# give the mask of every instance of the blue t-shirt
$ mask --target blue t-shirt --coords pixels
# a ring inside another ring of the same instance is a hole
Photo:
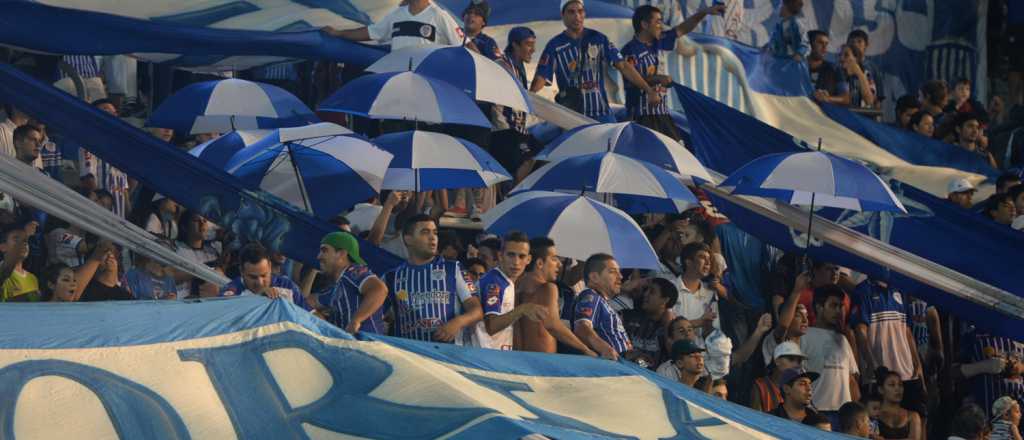
[[[384,281],[389,290],[387,307],[393,307],[395,317],[394,334],[399,337],[431,342],[434,331],[462,313],[461,303],[470,298],[475,290],[475,286],[467,282],[466,277],[457,261],[448,261],[438,255],[434,260],[422,265],[412,265],[407,262],[384,274]],[[463,340],[457,337],[455,343],[461,345]]]
[[[550,83],[555,80],[560,90],[571,88],[579,88],[583,98],[582,113],[589,117],[603,117],[610,112],[604,83],[606,66],[623,60],[618,50],[603,33],[585,28],[579,40],[573,39],[563,32],[549,40],[540,58],[535,74]]]
[[[177,298],[177,293],[176,284],[173,277],[168,276],[161,278],[156,278],[143,270],[139,269],[131,269],[124,275],[123,284],[132,294],[137,299],[145,299],[150,300],[170,298]]]
[[[602,295],[591,289],[587,289],[579,294],[576,299],[571,321],[573,330],[579,321],[589,321],[594,330],[600,338],[610,345],[616,352],[621,354],[631,348],[631,342],[620,317],[610,306],[608,302]]]
[[[625,45],[621,52],[624,59],[629,63],[645,78],[658,73],[659,62],[659,51],[673,51],[677,40],[677,33],[674,29],[662,33],[661,38],[657,41],[647,44],[635,38]],[[662,100],[659,104],[652,106],[648,104],[646,92],[627,81],[625,85],[626,99],[626,107],[632,117],[655,115],[668,115],[667,103],[665,99],[665,93],[662,93]]]
[[[496,60],[502,56],[502,52],[499,48],[497,42],[489,36],[481,32],[471,40],[480,52],[480,54],[492,60]]]
[[[291,301],[306,310],[310,310],[310,306],[306,302],[304,297],[301,293],[301,289],[289,277],[281,275],[272,275],[271,282],[271,287],[288,290],[291,290]],[[245,287],[242,279],[239,277],[232,280],[221,289],[220,296],[234,296],[255,294]]]
[[[769,41],[766,46],[769,53],[777,57],[791,58],[793,56],[798,54],[805,58],[810,51],[810,47],[807,41],[805,27],[799,16],[791,16],[779,20],[773,28]]]
[[[378,278],[365,265],[350,265],[342,274],[337,282],[317,294],[319,303],[329,308],[331,312],[328,321],[340,328],[344,329],[348,326],[359,307],[362,299],[361,290],[363,283],[370,279]],[[384,329],[383,322],[383,306],[360,325],[359,331],[373,333],[383,333]]]

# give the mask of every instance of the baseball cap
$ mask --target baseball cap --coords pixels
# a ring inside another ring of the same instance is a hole
[[[1015,400],[1009,396],[1002,396],[993,403],[991,412],[993,420],[998,419],[1004,416],[1012,407],[1012,406],[1018,404]]]
[[[358,240],[352,234],[341,231],[326,234],[321,241],[321,244],[330,246],[338,250],[343,250],[347,251],[349,258],[355,263],[361,265],[366,265],[365,261],[360,257]]]
[[[803,354],[798,344],[792,341],[785,341],[776,347],[773,353],[773,359],[777,359],[783,356],[795,356],[805,359],[808,357]]]
[[[684,339],[685,340],[680,340],[673,343],[671,351],[672,359],[674,360],[678,359],[682,356],[705,351],[706,350],[698,346],[692,341]]]
[[[560,7],[559,9],[560,13],[564,12],[565,7],[569,4],[573,2],[578,2],[582,5],[584,5],[584,1],[582,0],[560,0]]]
[[[965,178],[959,178],[951,181],[948,186],[948,194],[956,193],[968,191],[975,191],[976,189],[974,185],[970,183],[970,181]]]
[[[792,384],[792,382],[800,378],[807,378],[813,383],[820,375],[814,372],[808,372],[800,368],[791,368],[783,371],[778,384],[779,386]]]

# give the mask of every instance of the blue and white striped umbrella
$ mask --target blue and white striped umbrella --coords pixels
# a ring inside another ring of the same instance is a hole
[[[461,46],[421,45],[390,52],[365,70],[378,73],[411,71],[447,82],[462,90],[475,100],[493,103],[527,112],[533,112],[527,92],[515,77],[496,62],[480,54]]]
[[[222,169],[234,155],[243,149],[256,143],[270,134],[273,130],[239,130],[229,132],[195,147],[190,150],[189,154]]]
[[[487,231],[500,235],[513,230],[521,231],[532,237],[546,236],[555,241],[559,256],[583,260],[596,253],[606,253],[614,256],[622,267],[656,269],[659,265],[658,257],[641,228],[630,216],[618,209],[585,197],[545,191],[530,191],[513,195],[482,215],[482,220]]]
[[[677,213],[701,204],[696,196],[680,182],[677,176],[657,166],[616,153],[597,153],[558,159],[547,164],[528,176],[512,190],[513,194],[524,191],[541,190],[593,194],[609,196],[616,207],[630,213],[666,212]]]
[[[393,156],[389,153],[380,149],[364,138],[350,135],[321,135],[327,127],[321,126],[319,130],[310,130],[306,127],[278,130],[263,140],[237,153],[227,165],[227,170],[252,188],[261,189],[321,218],[329,218],[351,207],[376,195],[379,191],[389,164]],[[304,128],[307,132],[305,137],[296,137]]]
[[[471,142],[443,134],[424,131],[407,131],[384,135],[374,139],[374,143],[384,150],[394,155],[384,179],[382,189],[424,191],[440,189],[483,188],[511,179],[510,175],[490,154]]]
[[[348,83],[321,103],[319,110],[326,112],[338,112],[359,115],[374,119],[385,119],[415,121],[430,123],[447,123],[469,125],[491,128],[491,124],[476,104],[465,92],[446,82],[428,77],[412,72],[394,72],[368,75],[360,77]]]
[[[145,125],[151,127],[160,127],[191,134],[208,133],[224,133],[236,130],[267,129],[303,125],[318,121],[314,113],[297,98],[286,91],[273,85],[237,79],[227,79],[191,84],[166,99],[154,112]]]
[[[714,181],[710,175],[692,153],[679,143],[660,133],[632,122],[600,123],[578,127],[563,134],[550,143],[535,158],[549,161],[568,157],[609,151],[650,163],[680,175],[688,183],[692,182],[692,177],[704,182]]]
[[[758,196],[777,199],[793,205],[812,205],[833,207],[858,211],[883,211],[906,212],[905,208],[885,182],[868,168],[860,163],[828,153],[808,152],[771,154],[756,159],[740,168],[719,185],[735,194]]]

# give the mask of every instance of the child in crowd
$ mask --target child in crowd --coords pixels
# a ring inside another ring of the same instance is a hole
[[[863,399],[863,404],[867,410],[870,422],[870,433],[873,437],[879,435],[879,426],[878,419],[881,413],[882,399],[880,395],[876,393],[868,393]]]

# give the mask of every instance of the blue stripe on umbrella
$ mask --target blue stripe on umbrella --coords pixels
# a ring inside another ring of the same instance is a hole
[[[241,150],[255,143],[249,141],[258,141],[272,132],[268,130],[252,130],[242,133],[237,131],[233,131],[195,147],[189,151],[190,154],[217,167],[221,168],[225,167],[232,157]]]
[[[529,223],[515,215],[504,215],[488,226],[487,231],[500,235],[515,230],[525,233],[530,237],[539,237],[548,236],[551,228],[566,207],[576,201],[576,197],[539,197],[520,204],[514,209],[530,213]]]

